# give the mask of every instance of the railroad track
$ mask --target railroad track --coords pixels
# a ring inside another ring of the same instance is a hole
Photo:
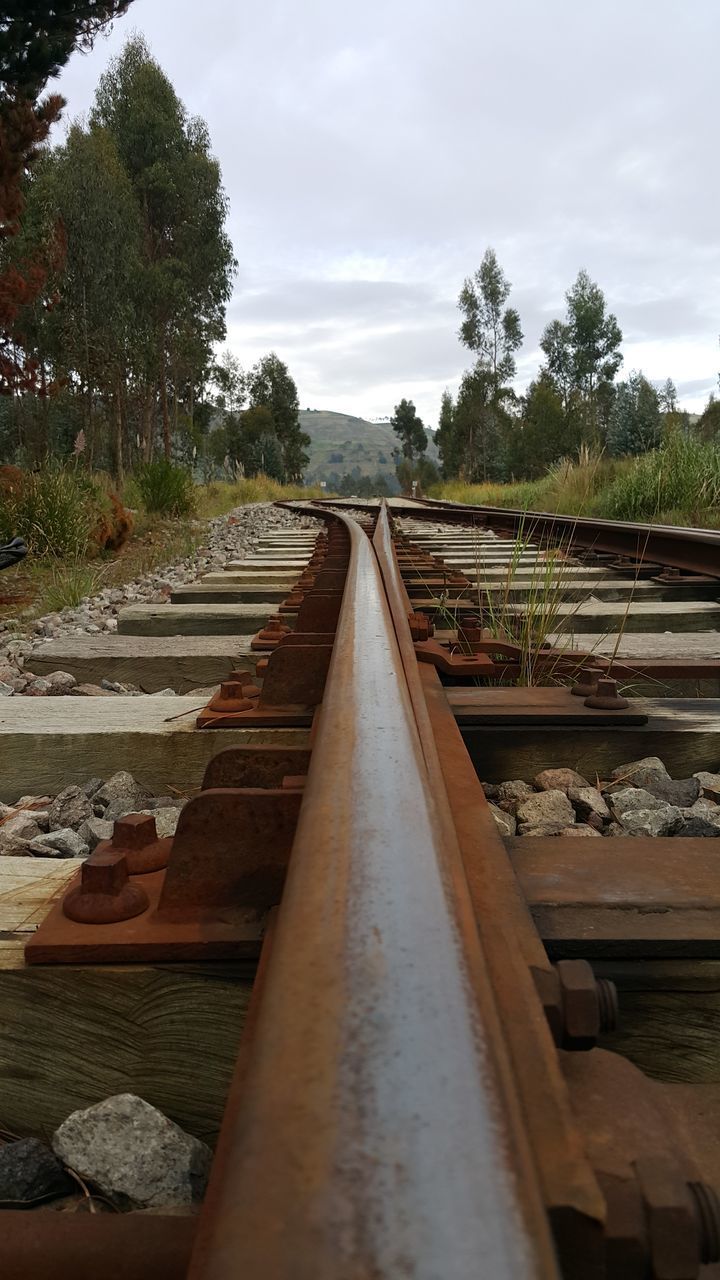
[[[21,1226],[10,1210],[6,1275],[95,1275],[109,1248],[127,1261],[122,1277],[263,1278],[464,1280],[469,1276],[680,1280],[720,1276],[718,1080],[678,1084],[650,1078],[628,1057],[612,1050],[617,999],[610,973],[675,962],[710,963],[720,950],[720,894],[713,884],[712,844],[693,838],[626,838],[590,848],[582,839],[502,840],[478,777],[502,777],[509,752],[533,751],[536,764],[590,762],[656,753],[716,769],[719,756],[716,702],[624,696],[627,681],[717,686],[719,667],[710,638],[694,660],[632,651],[632,630],[608,654],[545,642],[534,658],[552,687],[521,688],[523,659],[511,641],[488,636],[480,603],[490,599],[507,540],[522,537],[513,607],[523,611],[523,576],[558,544],[582,598],[583,573],[625,619],[696,612],[699,635],[712,636],[720,577],[719,535],[577,523],[558,531],[546,518],[434,504],[383,504],[343,510],[319,504],[292,509],[322,519],[322,530],[293,562],[278,540],[278,614],[262,618],[238,668],[198,713],[193,741],[232,742],[209,758],[201,790],[186,804],[172,842],[136,837],[127,822],[115,843],[93,853],[26,945],[26,966],[232,964],[258,967],[207,1193],[198,1221],[109,1217]],[[272,556],[192,587],[165,610],[233,618],[222,610],[252,609],[244,594],[272,586]],[[445,530],[470,524],[470,534],[454,541]]]

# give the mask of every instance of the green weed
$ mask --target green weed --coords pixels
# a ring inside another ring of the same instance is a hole
[[[196,510],[196,497],[194,481],[191,472],[164,459],[157,459],[151,462],[145,463],[136,469],[132,478],[141,502],[147,512],[170,516],[183,516],[190,515]]]

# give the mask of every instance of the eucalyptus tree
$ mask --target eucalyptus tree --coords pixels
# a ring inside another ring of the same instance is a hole
[[[615,455],[640,454],[657,448],[661,441],[662,427],[659,396],[656,390],[641,372],[632,372],[626,380],[618,385],[608,424],[607,441],[610,452]]]
[[[278,440],[282,454],[284,473],[284,478],[289,481],[299,481],[309,459],[306,450],[310,443],[310,437],[301,430],[299,420],[299,402],[296,384],[286,364],[272,351],[259,361],[248,374],[247,381],[250,409],[262,407],[268,409],[272,419],[272,429]]]
[[[458,302],[463,318],[459,333],[460,339],[476,356],[476,368],[465,375],[458,399],[458,410],[462,406],[457,422],[458,427],[465,423],[465,433],[471,452],[465,469],[477,474],[478,461],[481,479],[496,478],[503,465],[501,461],[503,438],[510,421],[506,406],[514,400],[511,383],[516,371],[515,354],[522,344],[523,337],[519,313],[507,304],[512,289],[492,248],[487,248],[478,271],[464,281]]]
[[[23,349],[23,333],[16,324],[41,297],[51,274],[57,268],[63,247],[63,229],[55,223],[52,235],[34,246],[36,256],[22,258],[7,249],[7,240],[20,232],[28,179],[41,154],[41,146],[63,110],[64,100],[57,92],[41,97],[49,79],[57,74],[76,48],[90,48],[98,31],[127,8],[131,0],[55,0],[51,6],[42,0],[5,0],[0,29],[0,393],[12,394],[37,390],[36,363]]]
[[[153,450],[153,410],[159,398],[165,456],[171,457],[170,398],[185,400],[191,419],[196,389],[210,371],[212,345],[225,337],[225,305],[229,297],[236,264],[224,226],[228,207],[218,163],[211,153],[207,128],[201,120],[189,119],[177,93],[141,38],[135,35],[109,67],[99,84],[90,122],[110,132],[140,208],[142,224],[142,251],[136,281],[138,330],[143,345],[142,366],[143,432],[147,457]]]
[[[400,441],[403,456],[412,466],[417,456],[424,454],[427,448],[427,438],[424,427],[413,402],[403,398],[394,408],[394,412],[390,420],[390,424]]]
[[[57,377],[78,388],[85,406],[85,428],[88,462],[112,456],[115,472],[121,479],[129,447],[126,413],[126,388],[136,358],[136,281],[142,249],[142,222],[139,206],[111,134],[97,125],[87,131],[75,123],[64,145],[53,152],[43,174],[44,198],[50,200],[65,229],[67,244],[65,268],[60,282],[59,301],[48,318],[49,349],[54,359]]]
[[[589,438],[605,432],[613,397],[613,382],[623,360],[621,350],[622,334],[615,315],[608,312],[605,297],[599,286],[591,280],[586,270],[582,269],[566,295],[567,311],[565,321],[554,320],[544,330],[540,344],[547,359],[547,368],[559,387],[567,412],[578,412],[585,437]]]

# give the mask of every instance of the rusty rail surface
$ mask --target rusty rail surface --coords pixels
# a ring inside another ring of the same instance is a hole
[[[450,873],[456,856],[441,798],[431,789],[418,726],[374,550],[355,520],[338,516],[350,539],[350,563],[292,856],[244,1072],[241,1095],[200,1226],[190,1275],[196,1280],[226,1280],[238,1276],[268,1280],[411,1276],[418,1280],[463,1280],[480,1266],[497,1280],[558,1275],[536,1176],[525,1147],[494,1008],[486,1019],[478,987],[479,941],[463,879]]]

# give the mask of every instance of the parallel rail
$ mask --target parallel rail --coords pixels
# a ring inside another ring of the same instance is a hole
[[[720,531],[697,529],[569,516],[563,514],[471,505],[421,498],[419,508],[411,513],[415,518],[432,518],[433,511],[441,516],[443,522],[485,525],[494,530],[535,541],[546,541],[593,551],[630,557],[639,563],[648,562],[720,579]]]
[[[580,549],[597,553],[622,556],[636,563],[655,564],[720,580],[720,531],[618,521],[543,512],[458,503],[449,501],[422,498],[400,505],[390,498],[387,506],[391,513],[416,519],[468,526],[484,527],[529,542],[559,544],[566,549]],[[371,514],[377,513],[377,503],[352,502],[353,509]],[[316,502],[317,507],[332,507],[333,499]]]

